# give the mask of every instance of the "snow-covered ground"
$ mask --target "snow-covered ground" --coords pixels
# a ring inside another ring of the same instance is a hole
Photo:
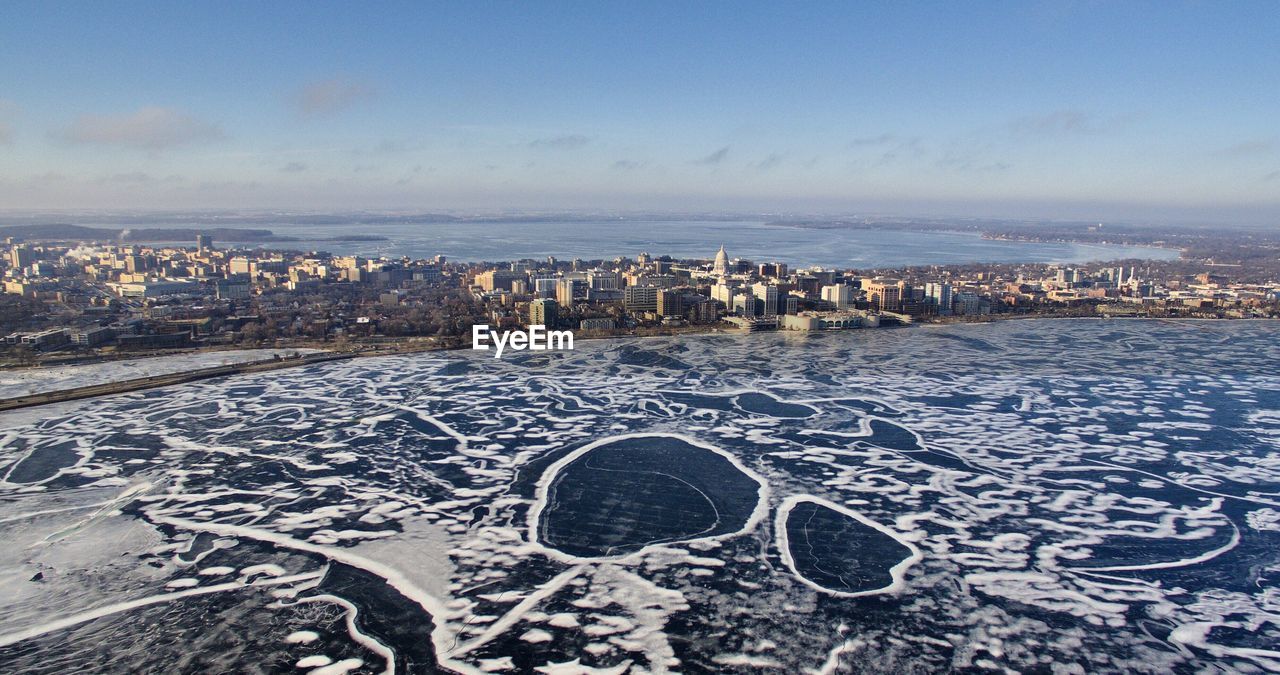
[[[315,349],[290,348],[286,349],[255,349],[218,351],[105,362],[0,371],[0,398],[10,398],[42,392],[56,391],[230,364],[270,359],[275,355],[285,356],[296,353],[313,353],[319,351]]]

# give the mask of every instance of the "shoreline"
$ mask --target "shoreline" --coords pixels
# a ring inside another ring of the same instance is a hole
[[[847,231],[859,231],[908,232],[926,234],[945,234],[969,236],[986,241],[1020,244],[1065,244],[1103,249],[1118,248],[1130,248],[1174,252],[1178,255],[1172,258],[1132,258],[1138,260],[1160,262],[1168,262],[1178,260],[1186,260],[1186,247],[1174,244],[1147,242],[1120,242],[1112,241],[1102,242],[1071,238],[1059,239],[1032,236],[1018,237],[1010,237],[998,236],[986,231],[942,228],[938,229],[903,227],[870,228],[864,227],[825,227],[786,223],[765,223],[767,224],[804,230],[816,230],[836,232]],[[1083,261],[1043,261],[1044,264],[1081,264],[1100,263],[1130,259],[1128,258],[1106,258]],[[1007,264],[1037,264],[1036,261],[1012,261]],[[984,264],[983,260],[969,263],[948,263],[951,264]]]
[[[398,344],[392,349],[369,349],[345,351],[322,351],[287,357],[215,366],[207,368],[69,388],[42,393],[0,399],[0,413],[53,404],[127,393],[243,374],[263,373],[283,369],[358,358],[397,356],[443,351],[471,350],[467,345],[445,346],[425,346],[407,342]],[[1201,318],[1066,316],[1015,315],[984,320],[918,323],[892,328],[897,329],[929,328],[933,329],[958,326],[985,325],[1006,321],[1031,320],[1155,321],[1164,323],[1280,321],[1272,318]],[[741,336],[764,334],[827,335],[844,331],[766,331],[758,333],[736,329],[723,329],[717,327],[706,330],[684,331],[668,334],[583,336],[578,339],[590,341],[646,339],[718,335]],[[220,349],[211,349],[162,354],[142,358],[180,357],[189,354],[227,351]],[[304,346],[264,348],[285,350]]]
[[[342,353],[327,352],[290,358],[254,361],[237,364],[223,365],[194,370],[70,388],[36,394],[0,399],[0,412],[16,410],[52,404],[132,392],[239,374],[265,372],[298,366],[354,358],[357,353]]]

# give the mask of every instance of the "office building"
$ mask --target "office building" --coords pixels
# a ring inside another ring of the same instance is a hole
[[[525,273],[521,272],[515,272],[508,270],[491,270],[479,274],[476,278],[476,282],[484,291],[491,292],[496,290],[507,291],[511,290],[512,281],[527,279]]]
[[[756,309],[754,315],[766,317],[776,317],[778,313],[778,287],[771,284],[757,283],[752,286],[752,292],[756,300]]]
[[[549,327],[553,327],[557,325],[558,317],[558,304],[555,300],[545,299],[536,299],[531,302],[529,308],[529,325],[540,325]]]
[[[845,309],[853,305],[853,301],[854,295],[852,287],[846,284],[834,284],[836,285],[823,286],[821,290],[821,299],[839,309]]]
[[[659,315],[666,317],[673,316],[683,316],[685,309],[685,305],[682,291],[672,290],[662,290],[658,295],[657,311]]]
[[[931,304],[936,307],[939,314],[944,316],[952,314],[953,298],[953,290],[950,284],[938,282],[926,283],[924,290],[926,300]]]
[[[559,279],[552,277],[539,278],[534,280],[534,294],[539,298],[554,298],[556,294],[556,289]]]
[[[661,290],[654,286],[628,286],[624,291],[624,306],[628,311],[637,312],[658,312],[658,296]]]
[[[31,250],[25,247],[18,246],[11,249],[9,257],[10,266],[15,269],[21,269],[26,267],[34,262],[34,256]]]
[[[586,299],[587,283],[585,279],[569,278],[559,279],[556,285],[556,300],[562,306],[568,307],[573,305],[576,301]]]
[[[905,287],[905,282],[897,280],[873,280],[864,284],[868,299],[877,308],[884,311],[900,311]]]

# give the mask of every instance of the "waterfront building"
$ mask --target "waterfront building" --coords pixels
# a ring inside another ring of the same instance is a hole
[[[116,337],[116,332],[113,328],[107,327],[96,327],[84,331],[71,334],[71,342],[77,346],[90,347],[97,347],[111,342]]]
[[[967,291],[954,294],[954,299],[955,313],[968,316],[980,314],[982,309],[981,298],[975,293]],[[1075,301],[1081,296],[1076,292],[1072,292],[1069,301]]]
[[[929,300],[937,309],[939,314],[944,316],[952,314],[953,298],[953,289],[950,284],[942,282],[931,282],[925,284],[924,292],[925,298]]]
[[[852,306],[854,296],[852,287],[846,284],[835,284],[821,287],[821,299],[825,302],[829,303],[839,309],[845,309]]]
[[[778,289],[776,285],[761,283],[757,283],[752,286],[752,292],[757,301],[754,315],[766,317],[775,317],[778,313]]]
[[[867,293],[868,300],[879,309],[886,311],[897,311],[901,309],[903,296],[906,286],[905,282],[898,280],[886,280],[880,279],[863,283]]]
[[[796,315],[786,315],[781,318],[781,328],[787,330],[802,331],[839,330],[864,327],[865,317],[861,314],[849,312],[804,312]]]
[[[697,296],[698,299],[691,303],[685,302],[689,308],[687,313],[694,323],[714,323],[719,319],[718,304],[701,296]]]

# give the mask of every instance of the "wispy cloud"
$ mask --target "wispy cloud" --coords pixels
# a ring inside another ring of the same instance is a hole
[[[280,168],[280,171],[287,173],[298,173],[306,171],[308,167],[304,164],[299,162],[290,162]]]
[[[693,161],[694,164],[703,165],[717,165],[723,162],[727,157],[730,151],[730,146],[725,146],[703,157]]]
[[[620,171],[629,171],[638,169],[646,166],[646,162],[641,162],[623,159],[616,161],[611,165],[612,169]]]
[[[1265,175],[1263,178],[1263,181],[1272,181],[1280,179],[1280,170],[1277,170]]]
[[[114,174],[102,177],[97,182],[101,184],[143,185],[152,183],[155,179],[149,174],[142,172],[127,172]]]
[[[1254,139],[1241,142],[1218,150],[1212,153],[1215,156],[1231,158],[1257,157],[1272,154],[1276,148],[1276,144],[1273,140],[1259,139]]]
[[[342,77],[336,77],[309,83],[293,94],[290,99],[291,104],[299,115],[305,117],[318,117],[334,114],[352,107],[357,104],[371,100],[377,96],[376,90],[366,83]]]
[[[777,167],[783,160],[783,155],[776,153],[772,153],[754,165],[755,168],[762,171],[766,171]]]
[[[937,167],[962,174],[987,173],[1003,172],[1013,168],[1013,164],[1003,161],[983,159],[982,153],[971,150],[951,151],[935,162]]]
[[[1010,122],[1008,127],[1015,135],[1026,136],[1054,136],[1077,133],[1084,133],[1091,130],[1091,118],[1088,114],[1075,110],[1060,110],[1045,114],[1021,117]]]
[[[209,193],[228,193],[235,194],[241,192],[258,190],[262,185],[256,181],[205,181],[196,185],[195,188],[198,192]]]
[[[384,139],[373,148],[372,152],[376,154],[399,154],[419,151],[426,147],[420,142],[407,139]]]
[[[856,138],[849,142],[849,147],[853,148],[862,147],[884,145],[898,141],[896,135],[885,133],[877,136],[873,136]]]
[[[7,145],[11,144],[13,136],[13,129],[7,118],[15,117],[18,111],[18,106],[14,103],[6,99],[0,99],[0,145]]]
[[[907,158],[921,158],[925,153],[920,138],[913,136],[900,136],[895,134],[886,133],[875,136],[856,138],[848,143],[849,149],[854,151],[862,160],[861,165],[866,166],[883,166],[891,164],[900,159]],[[877,152],[879,157],[874,157]]]
[[[83,115],[58,136],[71,143],[104,145],[146,150],[153,153],[174,147],[198,142],[218,140],[224,138],[222,131],[215,125],[205,122],[177,109],[161,107],[143,107],[135,112],[123,115]]]
[[[587,145],[591,142],[590,138],[586,136],[578,134],[566,134],[537,139],[528,143],[528,146],[535,149],[555,149],[560,150],[581,148]]]

